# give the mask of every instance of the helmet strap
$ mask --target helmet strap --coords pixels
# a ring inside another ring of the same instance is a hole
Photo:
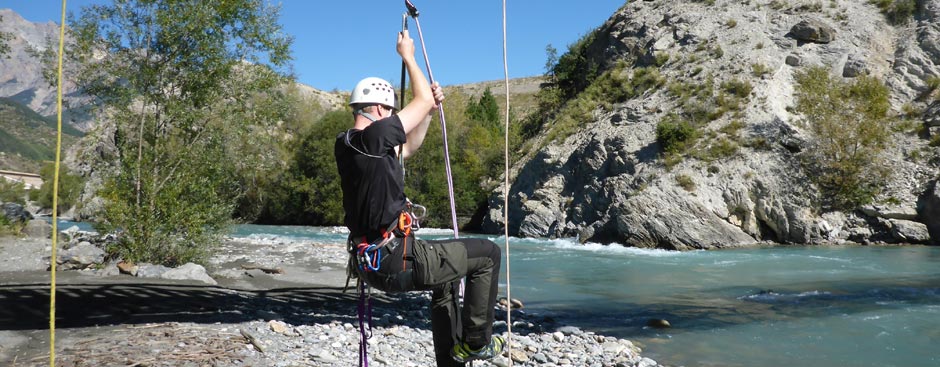
[[[358,109],[355,113],[358,115],[364,116],[364,117],[368,119],[372,122],[374,122],[378,120],[378,118],[377,118],[371,114],[366,112],[362,109]]]

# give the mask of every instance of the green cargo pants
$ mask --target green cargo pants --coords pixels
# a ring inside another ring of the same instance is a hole
[[[491,339],[497,293],[501,257],[499,247],[490,240],[476,238],[454,239],[428,241],[409,237],[407,245],[402,247],[401,239],[397,239],[391,250],[387,249],[378,272],[359,272],[359,276],[373,287],[388,292],[398,292],[416,290],[432,290],[431,311],[432,330],[437,367],[461,367],[465,365],[451,359],[450,351],[458,339],[476,348],[487,345]],[[463,307],[458,307],[457,294],[460,280],[465,278],[466,282]],[[351,259],[351,266],[358,266],[355,259]]]

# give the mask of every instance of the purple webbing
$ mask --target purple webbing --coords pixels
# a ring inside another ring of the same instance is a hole
[[[453,183],[448,144],[445,116],[443,104],[437,106],[442,129],[443,139],[443,144],[445,159],[445,167],[447,178],[449,196],[453,229],[454,238],[459,238],[458,232],[458,228],[455,204]],[[417,28],[430,83],[434,84],[434,78],[431,69],[419,20],[417,17],[413,17]]]
[[[359,357],[359,367],[368,367],[367,344],[367,339],[372,335],[367,335],[365,327],[365,321],[366,313],[368,313],[368,323],[370,332],[371,334],[372,323],[371,316],[371,303],[366,294],[366,285],[363,283],[359,290],[360,298],[359,296],[358,313],[360,334]]]

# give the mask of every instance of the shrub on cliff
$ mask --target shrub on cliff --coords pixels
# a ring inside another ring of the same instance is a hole
[[[890,106],[888,89],[882,82],[873,77],[863,76],[848,82],[830,75],[826,68],[814,67],[797,74],[796,96],[797,100],[795,111],[802,114],[812,131],[817,135],[816,147],[808,152],[808,166],[814,171],[811,175],[823,191],[827,200],[826,204],[836,208],[849,209],[871,202],[883,187],[888,171],[881,153],[887,148],[890,131],[886,118]]]

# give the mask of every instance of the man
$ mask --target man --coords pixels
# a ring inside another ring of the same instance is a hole
[[[491,335],[500,266],[500,250],[492,241],[481,239],[461,239],[430,241],[415,239],[411,231],[410,205],[404,193],[403,169],[398,160],[399,156],[406,158],[414,154],[423,142],[431,119],[430,115],[445,98],[439,85],[430,85],[416,62],[414,42],[404,30],[398,36],[397,49],[410,75],[414,96],[410,103],[395,114],[395,92],[388,82],[378,78],[365,78],[357,84],[350,99],[355,121],[352,129],[338,135],[335,145],[335,156],[342,183],[345,224],[349,229],[350,266],[359,278],[371,286],[387,292],[402,292],[416,290],[432,290],[432,328],[437,366],[464,366],[464,362],[491,358],[502,353],[505,339]],[[460,279],[467,277],[464,305],[458,319],[457,312],[456,289]]]

